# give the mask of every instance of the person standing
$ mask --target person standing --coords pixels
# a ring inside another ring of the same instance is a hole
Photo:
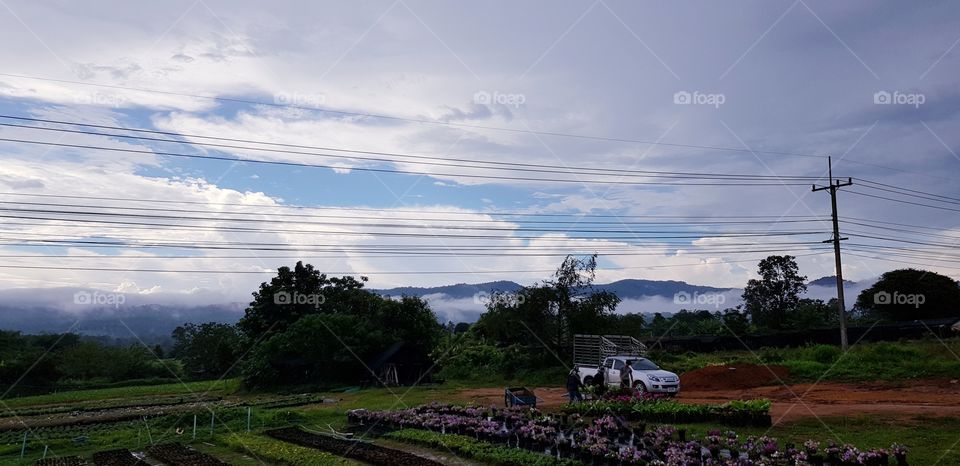
[[[596,399],[601,399],[604,395],[606,391],[606,368],[602,365],[593,379],[594,395]]]
[[[620,369],[620,385],[622,389],[633,389],[633,383],[634,381],[632,367],[632,361],[627,360],[629,361],[625,361],[625,365]]]
[[[566,387],[571,403],[576,402],[582,402],[583,398],[579,388],[583,388],[583,384],[580,380],[576,369],[572,369],[568,375],[566,382]]]

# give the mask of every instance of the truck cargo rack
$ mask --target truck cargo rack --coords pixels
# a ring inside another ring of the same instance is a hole
[[[647,346],[631,336],[621,335],[600,335],[576,334],[574,337],[573,362],[575,366],[600,366],[607,357],[614,356],[629,356],[642,357],[646,355]]]

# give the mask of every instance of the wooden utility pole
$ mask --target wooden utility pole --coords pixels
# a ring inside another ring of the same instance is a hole
[[[832,242],[834,246],[835,260],[835,273],[837,288],[837,301],[839,317],[841,337],[841,344],[842,350],[846,351],[848,347],[848,343],[845,314],[845,307],[843,283],[840,246],[840,241],[848,239],[844,237],[840,237],[837,207],[837,199],[836,195],[839,188],[852,185],[852,179],[848,178],[846,182],[834,181],[832,174],[832,158],[828,156],[829,186],[820,187],[813,185],[812,192],[827,190],[831,197],[832,217],[833,235],[832,239],[823,241],[825,243]]]

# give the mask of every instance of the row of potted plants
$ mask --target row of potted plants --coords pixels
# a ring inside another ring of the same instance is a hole
[[[634,421],[674,423],[715,423],[733,426],[749,426],[766,427],[771,425],[770,401],[762,399],[757,400],[735,401],[717,405],[686,404],[670,399],[653,396],[635,396],[625,394],[610,396],[593,401],[566,404],[561,408],[562,412],[570,414],[574,413],[589,416],[612,415],[625,417]]]
[[[551,416],[533,409],[500,409],[432,404],[399,411],[369,411],[361,409],[348,412],[349,422],[371,428],[379,426],[385,429],[421,429],[443,434],[461,434],[480,440],[547,454],[560,459],[570,459],[593,465],[658,465],[795,466],[806,465],[823,466],[887,466],[895,457],[899,466],[906,465],[906,448],[896,444],[888,450],[860,450],[850,445],[827,444],[823,447],[813,440],[800,445],[786,444],[780,445],[776,439],[768,437],[753,437],[741,438],[734,432],[711,431],[704,439],[688,439],[685,430],[664,426],[648,429],[644,423],[632,423],[621,417],[605,415],[589,421],[577,414],[565,416]]]

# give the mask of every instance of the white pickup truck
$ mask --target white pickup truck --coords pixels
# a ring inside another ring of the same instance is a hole
[[[675,395],[680,392],[680,382],[677,374],[660,369],[656,364],[646,358],[633,356],[611,356],[605,358],[601,367],[578,365],[576,369],[579,377],[585,385],[589,386],[593,384],[596,377],[605,375],[604,383],[608,386],[620,387],[621,371],[631,369],[635,388],[641,392],[660,393]],[[598,375],[602,370],[603,374]]]

